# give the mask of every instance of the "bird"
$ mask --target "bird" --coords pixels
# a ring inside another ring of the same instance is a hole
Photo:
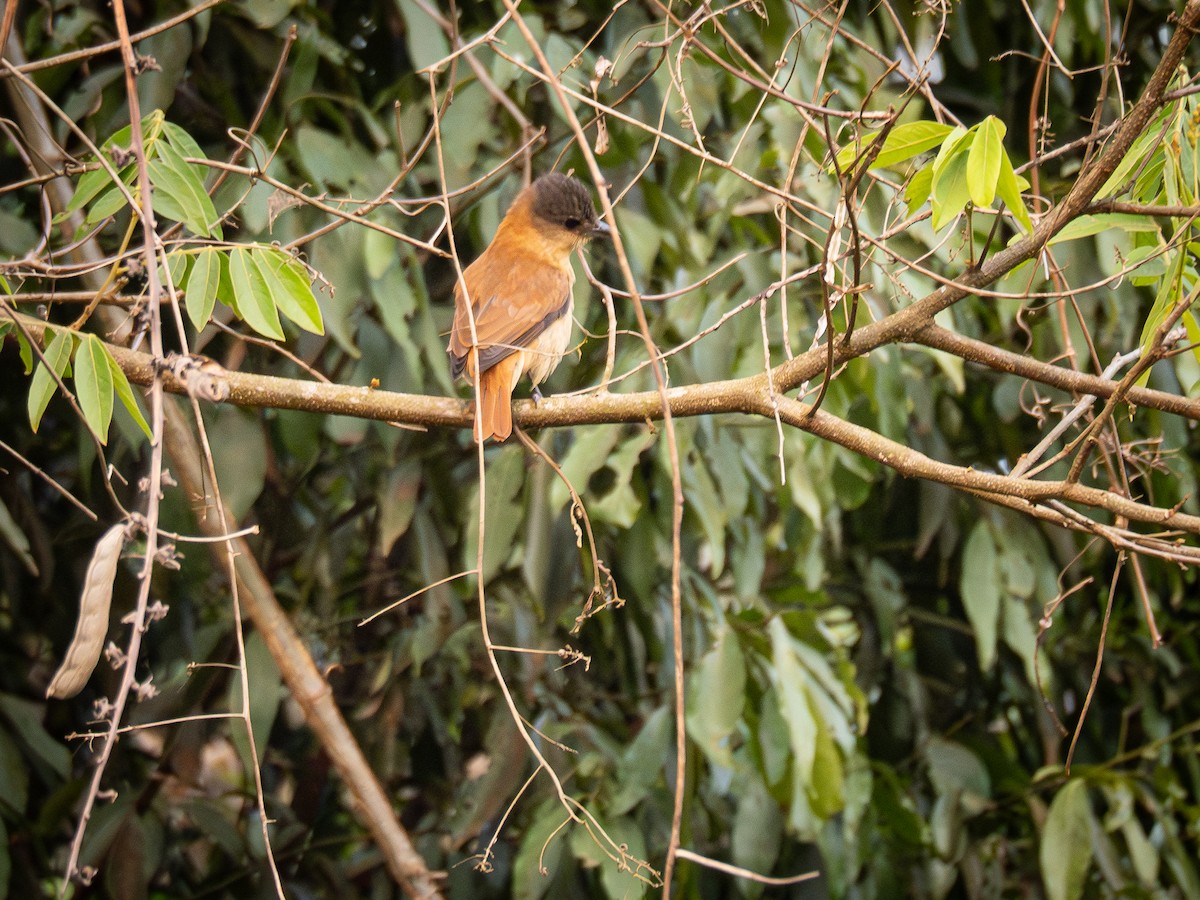
[[[542,399],[538,386],[555,370],[568,348],[572,331],[574,274],[569,255],[593,237],[610,235],[609,226],[597,216],[590,191],[578,179],[562,173],[546,173],[517,194],[485,251],[466,268],[454,289],[455,310],[448,348],[453,376],[473,383],[478,369],[479,386],[474,426],[474,441],[505,440],[512,434],[512,394],[522,376],[527,375],[532,384],[535,403]]]

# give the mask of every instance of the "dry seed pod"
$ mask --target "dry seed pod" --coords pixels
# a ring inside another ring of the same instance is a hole
[[[87,570],[80,605],[80,613],[74,636],[62,663],[47,689],[46,698],[69,698],[80,692],[92,674],[100,657],[108,627],[110,606],[118,562],[125,542],[125,524],[111,527],[98,542]]]

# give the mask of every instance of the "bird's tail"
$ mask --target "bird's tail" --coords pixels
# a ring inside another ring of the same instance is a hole
[[[483,373],[480,378],[480,395],[477,411],[475,427],[475,437],[478,442],[492,437],[498,441],[504,441],[510,436],[512,429],[512,410],[511,406],[513,381],[512,376],[513,358],[509,357]]]

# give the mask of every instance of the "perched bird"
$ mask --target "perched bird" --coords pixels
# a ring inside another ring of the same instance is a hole
[[[572,328],[572,291],[574,276],[569,254],[593,236],[610,234],[607,224],[597,218],[590,192],[580,181],[558,172],[541,176],[517,195],[486,250],[467,268],[455,290],[455,314],[448,348],[454,376],[473,382],[477,366],[480,384],[474,431],[476,441],[508,439],[512,429],[511,397],[521,375],[529,375],[535,400],[541,399],[538,387],[559,364],[569,345]]]

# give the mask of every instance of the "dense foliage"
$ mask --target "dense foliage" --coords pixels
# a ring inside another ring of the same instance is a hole
[[[1193,46],[1110,176],[1022,262],[1003,255],[1035,239],[1113,142],[1169,50],[1180,3],[896,3],[534,4],[321,3],[252,0],[212,4],[137,42],[140,132],[158,227],[148,271],[128,92],[119,50],[56,58],[118,37],[107,3],[21,4],[7,52],[0,249],[7,298],[0,310],[0,575],[0,882],[12,896],[271,896],[277,876],[286,896],[391,896],[398,870],[319,702],[325,682],[417,855],[449,897],[628,897],[662,890],[677,788],[684,799],[679,847],[765,876],[819,875],[774,888],[680,857],[668,888],[680,897],[1200,896],[1200,603],[1195,592],[1198,464],[1194,235],[1199,175]],[[515,439],[485,448],[482,517],[479,457],[444,354],[456,265],[477,255],[528,175],[570,169],[588,182],[593,155],[606,179],[621,245],[591,247],[576,286],[579,348],[551,378],[542,408],[517,410],[543,455]],[[131,530],[115,580],[106,656],[77,698],[42,699],[70,643],[96,542],[131,509],[146,514],[155,446],[166,446],[157,538]],[[686,777],[676,776],[673,602],[679,602],[686,691]],[[187,540],[220,532],[213,488],[246,536],[236,606],[224,544]],[[636,306],[641,304],[669,386],[690,388],[666,423]],[[94,789],[115,696],[133,690],[122,724],[168,723],[122,734]],[[196,5],[162,0],[128,8],[133,33]],[[156,376],[190,388],[191,398],[168,395],[167,438],[144,386]],[[884,329],[949,283],[969,286],[921,320]],[[186,291],[157,326],[145,309],[161,281]],[[1134,369],[1111,409],[1094,379],[1071,387],[1050,371],[1105,376],[1110,388]],[[64,882],[80,827],[79,865],[99,871],[89,888]],[[144,555],[156,557],[147,600],[170,607],[156,620],[139,594]],[[145,359],[156,351],[205,355],[211,369]],[[1032,450],[1074,408],[1077,419],[1049,450]],[[673,476],[684,498],[675,560]],[[131,629],[142,643],[124,684]],[[276,601],[294,630],[267,625]],[[196,463],[209,443],[216,481]]]

